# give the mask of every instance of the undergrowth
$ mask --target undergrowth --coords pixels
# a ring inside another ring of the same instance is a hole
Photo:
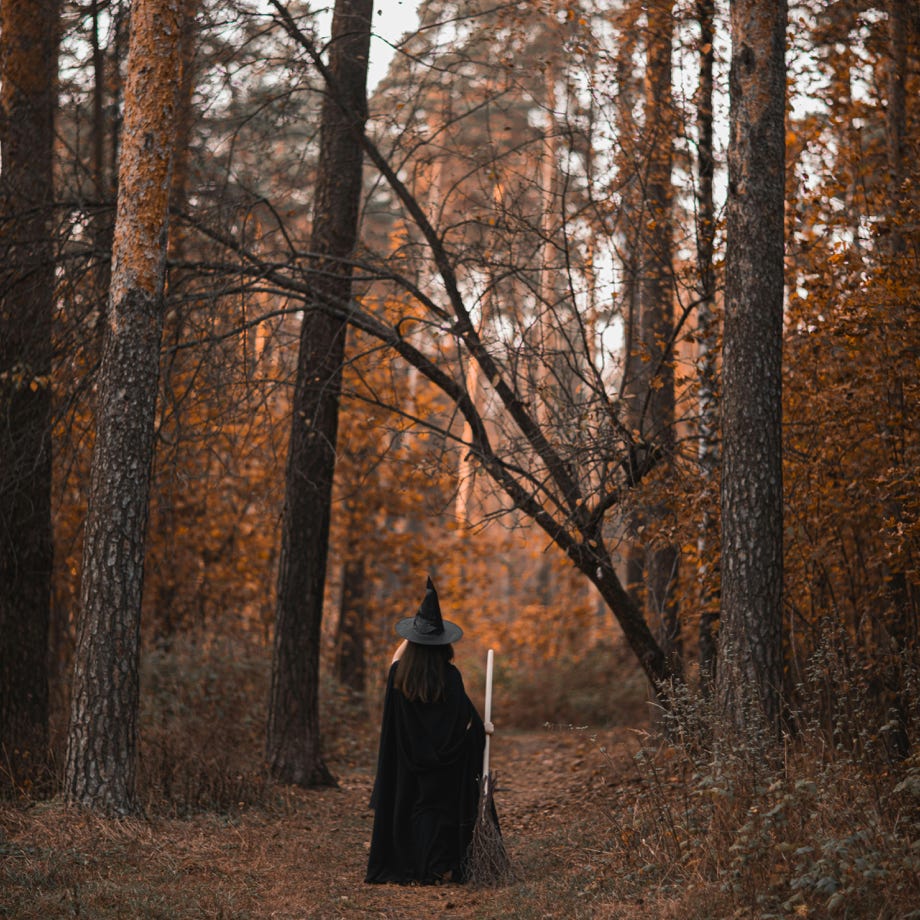
[[[649,736],[632,758],[631,796],[610,810],[613,830],[610,839],[619,895],[680,899],[684,918],[720,915],[771,918],[802,916],[920,920],[920,753],[901,757],[889,737],[895,731],[916,739],[920,730],[920,697],[916,666],[906,667],[908,711],[896,723],[863,684],[836,688],[835,700],[848,703],[826,708],[827,688],[841,679],[832,657],[820,654],[813,659],[798,691],[797,731],[787,734],[780,749],[752,728],[740,734],[723,723],[713,702],[688,692],[677,695],[674,707],[663,715],[664,741]],[[705,914],[695,908],[706,903]]]
[[[508,669],[498,662],[495,678],[495,713],[502,726],[523,729],[539,728],[545,724],[586,724],[598,727],[621,725],[645,725],[648,719],[648,697],[646,679],[625,644],[613,645],[596,645],[577,657],[569,656],[541,662],[530,668]]]
[[[538,752],[549,780],[539,791],[539,807],[512,830],[518,862],[527,868],[526,878],[463,914],[476,918],[566,916],[613,920],[815,917],[920,920],[920,754],[903,748],[920,734],[920,667],[906,659],[898,665],[904,691],[894,700],[879,695],[876,674],[843,666],[832,642],[811,660],[796,691],[790,730],[779,746],[751,728],[739,736],[723,724],[713,702],[685,690],[659,719],[656,732],[615,730],[606,734],[619,740],[602,770],[589,774],[588,756],[579,752],[562,768],[544,750]],[[261,894],[252,894],[256,865],[277,867],[265,886],[281,885],[313,862],[307,852],[288,853],[275,835],[302,846],[304,830],[350,840],[348,886],[359,878],[369,826],[365,810],[339,813],[340,791],[299,793],[270,782],[263,751],[271,656],[264,646],[236,639],[205,643],[190,637],[144,655],[137,794],[149,820],[113,824],[39,801],[7,809],[0,823],[0,882],[13,916],[53,916],[52,902],[73,916],[115,898],[131,897],[132,916],[175,916],[174,875],[191,867],[200,875],[188,903],[188,916],[255,916]],[[496,676],[496,720],[500,726],[646,724],[644,688],[632,669],[605,649],[584,658]],[[320,693],[327,763],[358,791],[353,800],[365,801],[373,773],[379,715],[378,686],[365,701],[353,698],[326,676]],[[212,864],[219,856],[237,881],[214,888]],[[478,688],[483,677],[470,665],[463,667],[468,687]],[[641,738],[629,757],[625,737]]]
[[[144,656],[141,679],[140,743],[137,787],[139,802],[146,813],[181,815],[203,811],[234,812],[246,807],[271,807],[283,803],[286,792],[271,781],[264,755],[266,715],[270,680],[270,653],[263,645],[234,638],[201,644],[188,637],[165,650],[152,650]],[[332,768],[367,756],[371,727],[361,704],[329,678],[324,676],[320,696],[324,755]]]

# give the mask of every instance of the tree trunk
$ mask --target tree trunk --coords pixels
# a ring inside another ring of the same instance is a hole
[[[358,696],[363,697],[365,691],[366,671],[365,649],[367,614],[366,568],[365,558],[359,545],[351,545],[342,567],[342,592],[336,642],[336,671],[339,682]]]
[[[369,0],[336,0],[329,63],[332,81],[323,106],[317,184],[310,249],[316,261],[312,284],[314,306],[307,305],[302,323],[286,481],[267,742],[267,754],[273,776],[282,781],[306,786],[334,783],[321,755],[318,703],[319,654],[342,370],[347,324],[318,308],[325,302],[344,303],[351,298],[351,268],[347,263],[356,246],[363,163],[361,136],[366,118],[366,81],[373,3]]]
[[[782,0],[733,0],[731,7],[732,60],[730,74],[730,124],[722,415],[723,457],[721,485],[722,581],[718,684],[720,701],[732,724],[739,729],[757,718],[776,731],[779,727],[783,668],[782,641],[783,519],[781,416],[781,386],[784,268],[783,263],[785,59],[786,3]]]
[[[639,430],[640,410],[637,403],[640,393],[636,382],[642,373],[640,325],[640,277],[642,261],[642,183],[636,167],[640,157],[637,146],[640,133],[634,119],[635,95],[633,91],[636,37],[639,33],[637,22],[640,11],[639,3],[632,2],[625,5],[620,25],[621,39],[616,61],[617,87],[617,131],[621,153],[620,160],[623,212],[627,217],[623,250],[625,326],[623,390],[629,407],[629,421],[633,430]],[[636,508],[629,517],[628,530],[629,543],[625,553],[625,585],[632,604],[644,607],[645,552],[641,534],[644,527],[644,515]]]
[[[119,192],[114,236],[112,279],[98,387],[96,431],[82,565],[81,610],[76,651],[64,786],[67,801],[121,816],[134,812],[139,639],[148,500],[154,439],[168,211],[169,173],[172,149],[179,41],[183,25],[180,0],[137,0],[132,12],[124,118],[119,163]]]
[[[672,0],[657,0],[648,6],[647,90],[646,94],[647,132],[650,139],[647,188],[648,210],[651,222],[646,241],[646,253],[640,293],[642,317],[642,340],[652,359],[650,363],[656,376],[649,381],[647,422],[650,440],[661,445],[666,456],[671,457],[674,448],[675,388],[673,355],[674,293],[672,278],[672,193],[671,180],[675,126],[671,87],[674,20]],[[646,560],[646,601],[658,619],[661,646],[677,670],[682,657],[678,604],[674,595],[679,559],[677,546],[663,543],[649,548]],[[650,513],[659,518],[666,514],[666,509],[656,506]]]
[[[107,146],[111,149],[117,147],[115,136],[116,127],[106,113],[106,55],[100,41],[101,0],[92,0],[90,11],[92,19],[90,33],[93,67],[92,143],[93,147],[92,174],[96,202],[91,222],[94,245],[94,269],[95,293],[98,298],[98,315],[100,319],[97,329],[101,330],[110,280],[115,184],[111,156],[106,156]],[[108,63],[114,73],[119,71],[120,60],[116,59]]]
[[[672,75],[673,3],[669,0],[656,0],[647,6],[644,150],[644,198],[640,232],[640,273],[638,281],[638,313],[634,335],[634,355],[631,361],[633,426],[646,442],[657,444],[668,457],[673,453],[675,401],[672,338],[674,324],[672,270],[672,202],[671,181],[674,126],[671,85]],[[644,601],[650,620],[658,623],[659,639],[667,655],[677,664],[681,657],[680,625],[674,592],[679,558],[676,546],[659,543],[643,548],[635,546],[628,559],[630,578],[635,580],[644,567]],[[667,512],[662,506],[645,508],[636,518],[636,525],[660,518]]]
[[[697,0],[696,13],[700,30],[699,63],[700,68],[697,101],[697,256],[700,284],[700,302],[697,312],[698,374],[699,386],[698,461],[703,488],[708,491],[716,476],[719,460],[716,356],[718,339],[716,318],[714,314],[715,298],[714,246],[715,216],[713,189],[714,160],[713,139],[714,0]],[[718,555],[718,535],[711,515],[704,511],[700,522],[697,543],[700,620],[699,629],[699,658],[701,682],[705,693],[713,687],[716,663],[715,625],[718,619],[712,589],[713,575],[711,563]]]
[[[160,451],[155,461],[152,505],[156,530],[156,541],[161,553],[159,569],[155,575],[154,630],[157,641],[167,648],[180,626],[181,612],[176,609],[176,599],[180,592],[181,570],[177,563],[179,555],[187,549],[177,537],[184,490],[177,472],[178,455],[183,438],[182,425],[183,400],[178,397],[176,383],[187,357],[176,348],[182,339],[189,313],[188,300],[175,297],[164,324],[163,337],[166,354],[161,369],[160,404],[160,431],[168,430],[168,435],[160,438],[175,446],[167,452]],[[198,27],[195,21],[201,0],[182,0],[185,26],[179,47],[179,74],[174,131],[175,140],[170,185],[170,206],[174,214],[184,212],[188,206],[190,149],[194,116],[193,97],[196,79],[196,52],[198,45]],[[170,223],[167,250],[170,265],[186,261],[188,229],[180,221]],[[167,286],[168,291],[182,290],[187,271],[177,266],[168,271]]]
[[[46,761],[48,733],[48,640],[52,559],[51,490],[51,330],[55,272],[52,233],[54,112],[55,108],[59,7],[57,0],[4,0],[0,14],[0,233],[0,765],[0,777],[17,785],[35,779]]]
[[[889,250],[893,256],[901,254],[905,247],[904,236],[900,226],[903,216],[900,204],[903,195],[904,169],[907,124],[906,102],[907,53],[909,32],[908,11],[908,0],[887,0],[889,35],[889,64],[888,97],[886,112],[887,120],[887,143],[891,208],[889,216]]]
[[[904,198],[905,164],[908,119],[906,84],[908,72],[908,49],[911,26],[909,21],[907,0],[887,0],[889,41],[887,121],[887,143],[890,195],[888,251],[893,263],[888,272],[909,274],[915,271],[910,258],[903,260],[906,247],[902,225],[907,216]],[[892,701],[890,716],[891,731],[887,735],[887,741],[896,757],[905,758],[910,750],[909,717],[911,702],[905,688],[904,665],[908,655],[916,649],[917,621],[915,599],[907,573],[900,567],[887,573],[888,593],[892,607],[889,633],[895,653],[887,668],[886,680]],[[893,468],[901,465],[902,452],[896,449],[888,436],[883,436],[888,464]],[[888,515],[891,520],[900,521],[905,519],[903,503],[893,496],[886,502]],[[888,404],[903,404],[903,395],[893,380],[896,391],[885,394]]]

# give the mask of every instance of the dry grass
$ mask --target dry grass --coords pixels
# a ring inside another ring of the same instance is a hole
[[[496,663],[496,709],[504,724],[524,729],[536,729],[547,723],[558,725],[626,726],[644,724],[648,714],[648,693],[645,679],[632,654],[623,643],[615,646],[597,645],[578,657],[566,657],[534,663],[533,667],[509,672],[500,658]],[[476,686],[478,677],[474,669],[472,677]]]
[[[492,754],[500,784],[494,795],[515,874],[513,883],[501,888],[367,886],[363,882],[371,820],[367,805],[373,776],[377,718],[327,686],[325,696],[328,759],[340,788],[306,791],[272,785],[261,763],[261,721],[268,675],[263,652],[242,646],[186,647],[147,660],[141,788],[147,818],[108,822],[51,801],[0,803],[0,918],[277,918],[437,917],[485,920],[575,918],[682,920],[797,917],[920,919],[920,758],[890,759],[882,726],[851,696],[850,732],[835,731],[834,720],[805,725],[777,756],[765,757],[759,738],[735,739],[731,746],[707,740],[697,729],[717,721],[702,701],[687,698],[670,725],[669,742],[632,727],[509,730],[499,721]],[[572,683],[574,694],[590,694],[591,670]]]
[[[881,736],[884,726],[868,723],[869,708],[849,712],[848,722],[861,721],[864,729],[850,747],[837,743],[814,723],[787,739],[782,750],[764,746],[762,737],[729,735],[705,701],[687,699],[682,712],[674,716],[668,743],[650,739],[635,755],[628,807],[614,810],[617,829],[609,841],[619,867],[620,890],[625,894],[673,903],[681,917],[730,916],[769,918],[793,916],[920,919],[920,754],[898,761],[880,744],[871,755],[865,743],[869,735]],[[713,728],[708,744],[680,731],[686,721]],[[920,725],[915,722],[910,731],[914,738]]]

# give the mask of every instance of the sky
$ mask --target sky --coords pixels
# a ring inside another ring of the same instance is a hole
[[[417,12],[418,0],[376,0],[374,7],[374,21],[369,63],[368,86],[369,93],[385,74],[393,53],[392,49],[388,43],[398,42],[406,32],[415,29],[418,21]]]

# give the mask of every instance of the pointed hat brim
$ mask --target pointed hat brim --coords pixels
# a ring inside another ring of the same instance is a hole
[[[457,624],[447,620],[443,620],[443,632],[437,633],[423,633],[418,630],[415,623],[416,617],[409,617],[399,621],[395,626],[395,630],[398,635],[412,642],[423,645],[437,645],[450,644],[460,639],[464,633]]]

